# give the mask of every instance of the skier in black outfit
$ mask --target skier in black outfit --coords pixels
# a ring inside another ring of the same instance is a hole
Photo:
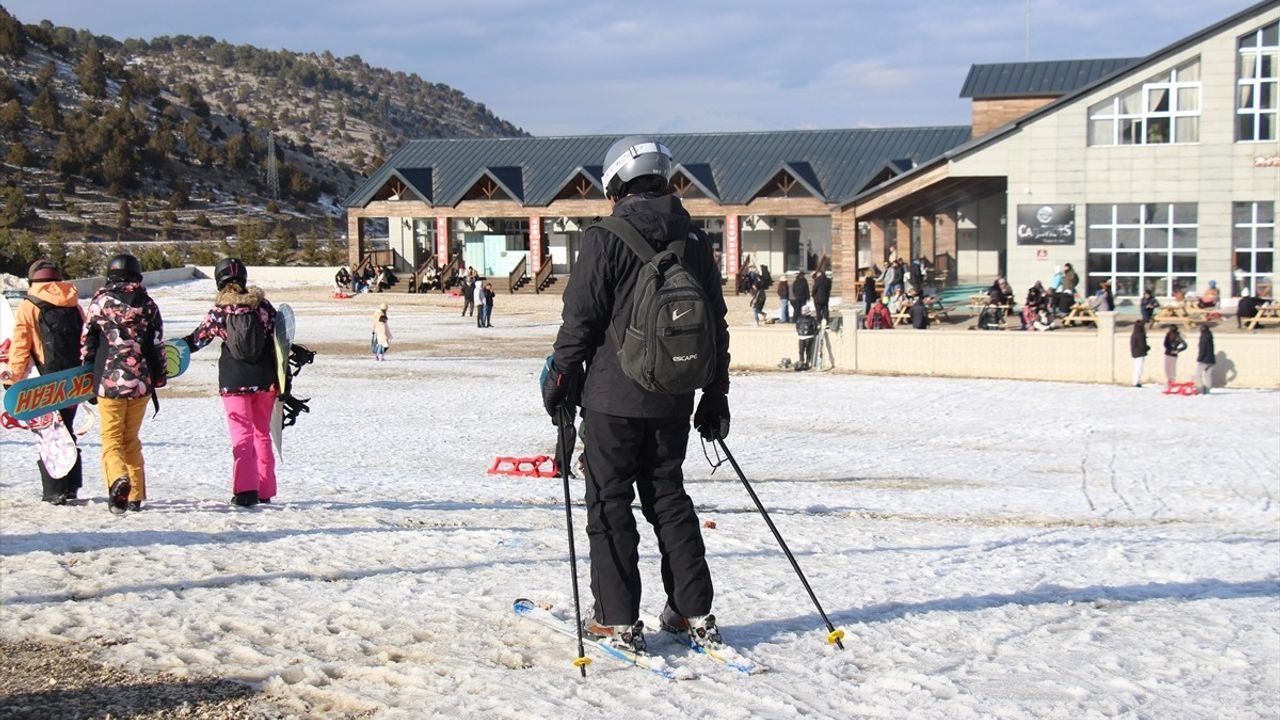
[[[812,297],[815,309],[815,317],[818,322],[830,321],[829,310],[829,304],[832,286],[831,279],[822,269],[815,271],[812,287]]]
[[[685,241],[682,264],[705,289],[716,348],[713,380],[704,388],[695,414],[692,392],[672,396],[648,391],[624,373],[618,357],[618,340],[628,324],[641,260],[620,237],[596,225],[583,234],[582,250],[564,293],[562,323],[542,389],[544,405],[557,424],[572,420],[573,405],[581,405],[584,415],[586,495],[594,609],[583,621],[586,634],[635,650],[644,650],[643,623],[639,621],[641,586],[637,549],[639,538],[631,505],[638,489],[643,515],[657,533],[667,605],[662,614],[662,625],[700,642],[717,643],[721,640],[711,611],[713,588],[698,518],[683,485],[682,467],[689,437],[689,418],[705,440],[729,434],[728,388],[729,341],[720,276],[709,239],[694,226],[678,198],[665,193],[673,162],[666,147],[646,137],[630,136],[615,142],[605,155],[603,180],[614,207],[612,216],[625,219],[658,251],[677,241]]]
[[[795,278],[790,287],[791,313],[793,320],[798,320],[801,314],[801,310],[810,299],[810,289],[804,272],[802,271],[797,273]]]

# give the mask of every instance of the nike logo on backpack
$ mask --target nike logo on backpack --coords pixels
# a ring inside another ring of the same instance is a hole
[[[678,321],[682,317],[692,312],[692,308],[683,312],[680,312],[674,309],[673,308],[672,317],[672,322]]]

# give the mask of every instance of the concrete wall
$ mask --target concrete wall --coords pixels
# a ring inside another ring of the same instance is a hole
[[[337,266],[326,267],[270,266],[251,266],[247,268],[249,281],[252,284],[267,282],[273,283],[292,282],[305,285],[332,286],[334,282],[334,276],[338,270]],[[204,277],[213,277],[213,266],[204,266],[196,268]]]
[[[1196,289],[1203,289],[1212,278],[1225,290],[1232,287],[1232,202],[1275,202],[1280,196],[1280,167],[1254,167],[1254,157],[1280,152],[1280,142],[1235,142],[1237,37],[1280,18],[1280,7],[1274,7],[1195,46],[1056,110],[992,145],[953,162],[952,176],[1008,176],[1006,218],[1015,218],[1018,204],[1076,204],[1076,243],[1064,246],[1017,246],[1014,221],[1007,224],[1008,280],[1021,293],[1037,280],[1049,282],[1053,266],[1071,262],[1084,280],[1086,263],[1087,204],[1195,202],[1198,206],[1198,247]],[[1092,146],[1088,145],[1088,107],[1198,56],[1201,64],[1201,107],[1198,143],[1158,145]],[[1046,257],[1037,259],[1037,250],[1047,251]]]
[[[1100,330],[1039,333],[935,329],[920,331],[907,328],[873,331],[847,329],[830,335],[837,371],[867,374],[888,374],[1128,384],[1133,373],[1128,343],[1131,322],[1117,328],[1113,313],[1100,313]],[[1218,362],[1215,387],[1280,389],[1280,331],[1269,329],[1253,334],[1215,333]],[[797,338],[792,326],[731,329],[731,354],[734,369],[775,369],[782,357],[798,358]],[[1146,360],[1143,383],[1164,384],[1162,342],[1163,330],[1151,330],[1147,340],[1152,349]],[[1180,379],[1191,380],[1194,371],[1198,330],[1184,334],[1191,348],[1180,356],[1178,370]]]
[[[143,272],[144,285],[153,286],[168,283],[185,281],[195,278],[212,276],[212,268],[197,268],[193,266],[185,266],[180,268]],[[105,277],[91,277],[69,281],[75,286],[80,297],[86,299],[92,296],[94,292],[105,284]]]

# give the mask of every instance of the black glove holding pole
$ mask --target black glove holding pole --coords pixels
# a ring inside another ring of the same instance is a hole
[[[713,386],[704,389],[693,417],[693,425],[703,439],[711,441],[718,438],[723,439],[727,437],[730,427],[730,413],[727,398],[727,386]]]
[[[565,369],[557,366],[552,357],[548,356],[541,377],[541,389],[544,407],[555,425],[560,426],[566,423],[572,425],[580,399],[582,380],[580,368]]]

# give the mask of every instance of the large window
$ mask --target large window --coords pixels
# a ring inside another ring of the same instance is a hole
[[[1239,49],[1237,77],[1237,140],[1246,142],[1275,141],[1278,137],[1277,130],[1278,94],[1280,90],[1280,20],[1260,28],[1240,38],[1238,44]]]
[[[1130,88],[1089,108],[1089,144],[1098,146],[1146,144],[1194,143],[1199,139],[1201,83],[1200,78],[1200,62],[1197,58],[1139,85]]]
[[[1088,293],[1094,292],[1103,280],[1109,280],[1116,296],[1139,296],[1144,289],[1151,289],[1157,297],[1170,297],[1176,289],[1192,289],[1195,283],[1197,252],[1197,205],[1190,203],[1152,203],[1148,204],[1087,205],[1087,244],[1088,248],[1087,279]]]
[[[1233,204],[1233,222],[1234,270],[1233,295],[1240,296],[1246,293],[1257,295],[1272,288],[1275,278],[1275,238],[1276,232],[1275,205],[1270,202],[1240,202]]]

